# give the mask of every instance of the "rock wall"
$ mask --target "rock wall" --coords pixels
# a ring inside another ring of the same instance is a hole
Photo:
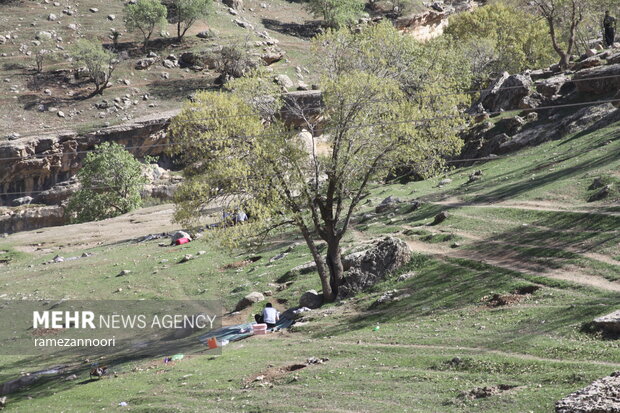
[[[69,131],[54,135],[41,135],[24,137],[0,142],[0,206],[10,206],[15,199],[32,196],[36,203],[38,194],[72,178],[79,169],[87,151],[99,144],[108,141],[115,142],[124,146],[138,157],[162,155],[165,151],[168,140],[164,131],[170,120],[177,112],[167,112],[152,117],[138,119],[130,123],[111,127],[86,134]]]
[[[66,223],[63,206],[45,206],[43,207],[22,207],[14,209],[12,208],[0,208],[0,234],[31,230],[46,227],[62,225]]]
[[[597,52],[593,50],[572,63],[570,69],[562,72],[557,65],[548,68],[511,75],[507,73],[502,74],[481,95],[479,101],[474,104],[470,111],[475,120],[471,127],[463,135],[465,146],[461,154],[461,160],[505,154],[530,146],[535,146],[547,141],[560,139],[568,135],[587,130],[595,130],[620,120],[620,94],[617,90],[620,86],[620,50],[614,49]],[[501,115],[501,119],[495,122],[490,118]],[[509,111],[515,112],[507,116]]]
[[[427,41],[442,35],[449,23],[449,17],[454,14],[472,10],[477,7],[483,1],[465,0],[450,0],[446,1],[435,1],[430,6],[430,10],[420,13],[400,17],[394,22],[396,27],[400,30],[412,36],[419,41]]]

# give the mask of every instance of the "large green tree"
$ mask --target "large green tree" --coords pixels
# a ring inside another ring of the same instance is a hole
[[[327,27],[336,28],[342,27],[355,21],[360,17],[364,9],[366,3],[362,0],[309,0],[307,4],[307,9],[316,17],[323,18],[324,22]]]
[[[142,164],[120,145],[114,143],[106,142],[96,147],[96,151],[88,153],[77,175],[81,187],[70,199],[67,209],[74,222],[84,222],[104,219],[114,217],[132,211],[141,205],[141,197],[140,193],[147,181],[142,169]]]
[[[457,14],[452,16],[445,33],[464,46],[472,58],[475,64],[475,72],[480,76],[485,76],[492,72],[508,71],[512,73],[520,72],[527,68],[536,68],[543,67],[553,62],[555,53],[549,41],[548,28],[544,21],[531,19],[531,15],[516,7],[500,3],[495,3],[477,8],[471,12]]]
[[[209,14],[212,0],[172,0],[171,4],[174,6],[174,15],[172,19],[172,23],[176,24],[177,30],[177,37],[179,41],[181,41],[190,27],[199,20],[206,18]]]
[[[139,0],[135,3],[130,3],[125,6],[125,22],[127,30],[131,32],[138,30],[142,33],[144,39],[143,48],[146,49],[149,41],[156,27],[166,25],[167,9],[159,0]]]
[[[312,117],[302,108],[284,107],[280,110],[299,110],[300,117],[306,119],[306,129],[315,133],[298,135],[269,114],[265,105],[285,105],[286,99],[273,99],[259,86],[269,84],[259,77],[254,84],[248,79],[231,81],[228,85],[234,92],[202,92],[184,106],[181,114],[172,121],[170,131],[177,144],[173,149],[188,165],[184,172],[186,178],[176,196],[178,220],[187,224],[195,221],[206,206],[216,204],[229,211],[241,208],[249,212],[252,223],[231,229],[240,237],[258,233],[285,223],[294,225],[304,238],[317,266],[325,301],[334,301],[344,278],[340,244],[369,185],[399,167],[417,165],[438,168],[443,156],[456,153],[462,145],[456,134],[464,122],[459,107],[464,98],[450,92],[467,83],[458,70],[449,70],[450,65],[459,66],[460,60],[448,50],[418,43],[400,34],[389,24],[382,24],[355,34],[346,30],[330,31],[315,41],[323,59],[322,86],[323,107],[318,115],[314,106]],[[327,243],[326,256],[321,254],[317,245],[318,239]],[[316,143],[319,129],[323,133],[321,144]]]

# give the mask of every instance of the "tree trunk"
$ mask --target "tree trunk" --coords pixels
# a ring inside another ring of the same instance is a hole
[[[177,38],[179,42],[182,42],[183,36],[182,32],[181,31],[181,21],[177,22]]]
[[[335,299],[338,293],[338,289],[342,283],[344,270],[342,260],[340,244],[340,239],[332,235],[327,241],[328,246],[326,260],[330,275],[330,285]]]
[[[309,248],[318,271],[321,282],[324,302],[332,302],[335,300],[336,296],[332,289],[330,281],[330,272],[323,258],[319,252],[314,241],[311,236],[308,230],[304,225],[300,225],[301,232]]]

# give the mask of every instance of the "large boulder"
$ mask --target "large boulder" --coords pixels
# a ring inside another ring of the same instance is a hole
[[[586,94],[591,94],[602,95],[611,93],[617,91],[620,86],[620,63],[605,66],[601,66],[583,70],[576,73],[573,78],[578,92]]]
[[[585,388],[571,394],[556,403],[555,408],[555,413],[616,413],[620,412],[620,372],[615,372],[608,376],[594,382]]]
[[[608,333],[615,334],[620,334],[620,310],[611,313],[597,318],[593,320],[593,324],[597,327],[604,331]]]
[[[561,75],[554,76],[547,79],[540,80],[535,83],[536,90],[545,97],[550,98],[559,93],[560,90],[569,80],[567,76],[563,74],[559,74]]]
[[[531,93],[532,80],[528,75],[518,74],[514,75],[510,75],[506,72],[493,83],[490,88],[481,93],[480,102],[485,109],[492,112],[497,112],[503,110],[509,110],[518,108],[520,101]]]
[[[339,298],[343,298],[354,295],[358,292],[366,289],[381,281],[410,260],[411,252],[407,244],[403,241],[394,237],[386,237],[378,242],[372,247],[352,260],[350,269],[345,273],[344,282],[339,288],[338,294]]]
[[[320,307],[323,303],[323,296],[319,294],[315,289],[307,291],[300,297],[299,304],[300,307],[306,307],[311,309],[315,309]]]
[[[260,302],[265,300],[265,298],[263,294],[259,292],[252,292],[240,300],[237,304],[235,311],[240,311],[251,306],[255,303]]]

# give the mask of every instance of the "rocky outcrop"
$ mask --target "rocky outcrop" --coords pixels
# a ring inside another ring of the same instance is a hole
[[[602,330],[607,333],[611,334],[620,335],[620,310],[614,312],[597,318],[593,320],[593,325]]]
[[[86,134],[69,131],[55,135],[45,135],[22,137],[8,141],[0,142],[0,158],[4,158],[0,165],[0,205],[10,205],[14,199],[30,195],[36,198],[39,191],[46,191],[38,197],[42,203],[56,203],[55,194],[47,192],[59,183],[69,181],[79,169],[87,151],[92,149],[101,142],[111,141],[127,147],[136,157],[163,155],[168,139],[165,134],[165,129],[177,111],[173,111],[137,120],[123,125],[110,127]]]
[[[64,225],[66,220],[63,206],[28,206],[17,208],[0,208],[0,233],[12,233],[20,231],[24,231],[46,227]]]
[[[614,372],[609,376],[598,380],[583,389],[571,394],[555,404],[555,413],[620,413],[620,372]]]
[[[176,110],[138,119],[129,123],[105,128],[94,132],[83,134],[73,131],[68,131],[53,135],[47,134],[28,136],[14,136],[9,140],[0,140],[0,206],[12,206],[15,199],[31,196],[34,202],[49,205],[58,205],[76,190],[75,182],[70,181],[80,168],[86,153],[100,143],[110,141],[124,146],[138,158],[142,158],[148,155],[166,157],[165,152],[169,139],[166,135],[166,129],[171,119],[180,112]],[[288,93],[284,97],[284,107],[279,115],[290,126],[305,126],[305,118],[319,124],[322,104],[322,92],[313,90]],[[150,185],[145,190],[147,195],[159,198],[167,198],[179,182],[178,177],[170,176]]]
[[[510,75],[505,71],[491,86],[481,94],[480,102],[485,109],[491,112],[495,112],[517,108],[521,107],[520,102],[531,93],[532,81],[529,75],[525,74]]]
[[[568,135],[588,130],[593,131],[620,120],[620,93],[616,93],[620,87],[620,53],[610,55],[610,51],[603,51],[597,54],[593,51],[572,64],[571,70],[561,73],[558,67],[528,71],[523,74],[512,75],[505,73],[495,80],[488,89],[481,93],[481,97],[472,107],[469,112],[472,116],[473,126],[462,134],[465,145],[460,157],[464,159],[478,158],[509,153],[526,147],[540,144],[547,141],[560,139]],[[514,111],[514,115],[494,122],[490,118],[504,111]],[[596,103],[596,101],[611,101],[608,103]]]
[[[440,36],[448,25],[449,19],[448,21],[449,14],[444,11],[429,10],[425,12],[403,17],[396,20],[395,24],[398,29],[420,41],[426,41]]]
[[[364,252],[356,254],[348,257],[350,262],[345,266],[349,268],[345,274],[344,283],[339,287],[338,294],[339,298],[343,298],[351,296],[372,286],[381,281],[410,260],[411,252],[407,244],[403,241],[394,237],[386,237],[378,242],[371,248]]]
[[[620,86],[620,63],[609,65],[596,67],[579,71],[574,76],[575,85],[578,92],[599,95],[609,94],[617,91]]]
[[[474,9],[479,6],[479,2],[472,0],[457,0],[449,1],[436,1],[429,5],[429,10],[423,12],[400,17],[393,22],[398,29],[420,41],[427,41],[442,35],[449,23],[449,16],[453,14]]]

